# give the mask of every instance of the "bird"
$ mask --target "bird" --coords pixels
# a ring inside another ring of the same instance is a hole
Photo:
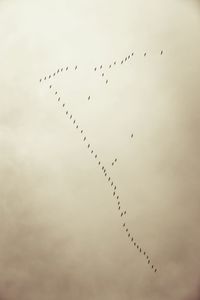
[[[144,56],[146,56],[146,52],[145,51]]]
[[[109,176],[108,180],[109,182],[111,178]]]
[[[101,64],[100,69],[102,69],[102,65]]]
[[[144,255],[146,255],[146,252],[144,250]]]
[[[126,232],[128,232],[128,228],[127,227]]]
[[[88,144],[88,149],[90,146],[90,144]]]
[[[123,213],[121,213],[121,218],[123,215]]]
[[[81,130],[81,133],[83,133],[83,130]]]
[[[66,67],[66,72],[68,69],[68,67]]]
[[[95,67],[94,70],[95,71],[98,69]]]
[[[136,242],[134,242],[134,246],[136,246]]]
[[[120,210],[120,206],[119,205],[118,210]]]
[[[130,237],[130,233],[129,232],[128,237]]]
[[[104,73],[102,73],[102,78],[104,75]]]
[[[115,192],[113,192],[113,196],[115,196]]]
[[[106,80],[106,85],[108,82],[108,80]]]
[[[137,246],[137,250],[139,248],[138,244]]]
[[[101,162],[99,160],[98,164],[100,165]]]
[[[133,51],[131,55],[132,55],[133,57],[134,53]]]
[[[109,65],[109,68],[111,68],[111,65]]]
[[[133,138],[133,134],[131,134],[131,138]]]
[[[70,120],[72,117],[72,115],[70,115]]]
[[[57,95],[57,91],[56,90],[55,95]]]
[[[123,227],[125,227],[125,223],[123,223]]]
[[[113,183],[113,181],[111,184],[112,187]]]
[[[112,163],[112,167],[114,165],[113,161]]]
[[[115,162],[117,162],[117,159],[115,157]]]
[[[65,103],[63,103],[63,108],[65,105]]]
[[[105,173],[105,178],[107,175],[107,173]]]
[[[148,260],[148,264],[150,264],[150,260]]]
[[[75,124],[75,120],[74,119],[73,124]]]
[[[153,264],[152,266],[152,270],[154,268]]]
[[[129,54],[128,59],[130,59],[130,55]]]
[[[114,65],[116,65],[116,61],[115,60]]]
[[[102,170],[104,170],[104,166],[102,166]]]
[[[115,185],[114,190],[116,190],[116,186]]]
[[[78,125],[77,124],[76,129],[78,129]]]
[[[118,202],[118,206],[120,204],[119,200]]]
[[[127,57],[126,56],[125,61],[127,61]]]
[[[40,79],[40,83],[42,80],[43,79]]]
[[[121,64],[123,64],[123,60],[122,59]]]
[[[142,250],[141,249],[140,247],[140,254]]]
[[[84,137],[84,142],[86,139],[86,137]]]
[[[132,236],[131,241],[133,241],[133,237]]]
[[[63,68],[61,68],[61,73],[63,70]]]
[[[53,73],[53,76],[55,76],[55,73]]]
[[[60,97],[59,96],[58,101],[60,101]]]
[[[126,214],[126,211],[124,211],[124,214]]]
[[[49,75],[49,80],[51,77],[51,75]]]
[[[157,270],[156,268],[154,272],[157,272]]]
[[[97,158],[97,155],[95,155],[95,158]]]
[[[117,196],[117,199],[119,199],[119,196]]]
[[[49,87],[51,90],[52,86],[52,85],[50,85]]]
[[[46,77],[43,79],[46,80]]]
[[[66,116],[68,113],[68,111],[66,111]]]
[[[57,73],[59,73],[59,69],[58,68]]]
[[[77,68],[77,66],[75,66],[75,71]]]
[[[163,54],[163,50],[159,53],[162,55]]]
[[[91,155],[93,152],[93,150],[91,150]]]
[[[90,100],[90,96],[88,96],[88,100]]]

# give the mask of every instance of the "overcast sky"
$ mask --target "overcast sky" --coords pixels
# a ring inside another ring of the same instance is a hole
[[[122,1],[106,0],[0,0],[0,105],[0,300],[130,300],[200,300],[200,189],[199,180],[200,170],[199,159],[200,147],[199,136],[200,122],[199,118],[200,72],[200,1],[168,0],[126,0]],[[132,236],[142,250],[141,254],[130,240]],[[150,257],[150,267],[144,253]],[[120,211],[117,204],[117,194],[120,202]],[[126,209],[126,216],[119,216]],[[103,165],[106,169],[106,174],[101,170]],[[112,188],[108,176],[114,183]]]

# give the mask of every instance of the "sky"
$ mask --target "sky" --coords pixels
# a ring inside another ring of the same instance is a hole
[[[0,300],[7,300],[79,300],[148,300],[200,300],[200,238],[199,201],[200,191],[199,178],[200,172],[199,155],[200,147],[199,136],[200,122],[199,118],[200,38],[200,1],[172,0],[126,0],[122,1],[90,0],[5,0],[0,0],[0,92],[0,258]],[[136,244],[130,241],[132,236]]]

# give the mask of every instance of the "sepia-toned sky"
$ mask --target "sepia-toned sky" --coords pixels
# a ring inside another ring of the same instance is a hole
[[[154,300],[200,300],[200,162],[199,158],[200,148],[199,134],[200,124],[200,1],[172,0],[117,0],[0,0],[0,7],[0,234],[0,300]],[[127,212],[126,216],[121,218],[108,181],[98,164],[99,159],[116,185],[122,206]],[[124,220],[137,242],[148,254],[157,272],[152,271],[145,258],[130,241],[122,226]],[[133,56],[125,63],[119,62],[133,52]],[[72,121],[65,113],[68,109],[73,116]],[[56,72],[68,66],[68,71]],[[62,100],[57,101],[56,90]],[[50,73],[53,78],[44,80]],[[78,129],[72,124],[75,118]],[[111,166],[116,157],[118,162]]]

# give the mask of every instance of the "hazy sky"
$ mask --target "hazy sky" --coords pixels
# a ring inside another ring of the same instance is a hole
[[[199,180],[200,170],[199,159],[200,147],[199,136],[200,122],[199,118],[200,72],[200,1],[172,0],[127,0],[123,1],[105,0],[5,0],[0,0],[0,92],[0,257],[0,300],[133,300],[200,300],[200,189]],[[147,252],[158,271],[154,274],[144,257],[131,242],[122,226],[124,221],[139,245]],[[121,218],[111,186],[97,162],[104,166],[116,185],[116,195],[120,195],[120,206],[127,211],[126,217]],[[133,52],[133,56],[125,62],[120,62]],[[115,157],[118,161],[112,166]]]

